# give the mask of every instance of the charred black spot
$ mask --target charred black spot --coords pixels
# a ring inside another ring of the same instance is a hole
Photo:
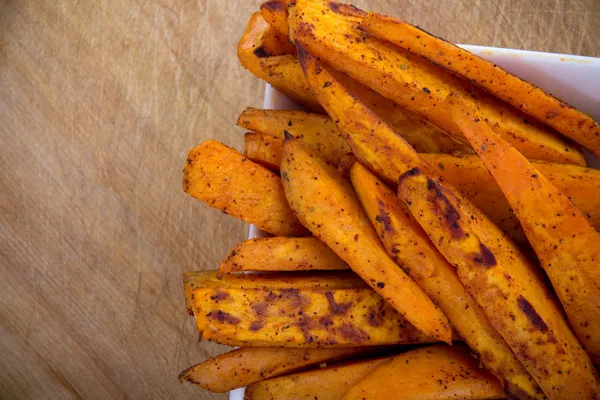
[[[311,334],[311,329],[313,329],[313,321],[305,317],[304,318],[300,318],[295,324],[301,331],[305,339],[306,340],[312,342],[314,340]]]
[[[298,289],[282,289],[281,291],[281,295],[283,299],[290,301],[290,307],[294,309],[297,308],[301,308],[303,304],[303,299]]]
[[[479,245],[480,250],[472,255],[474,262],[485,268],[490,268],[497,265],[497,261],[493,253],[484,244],[480,242]]]
[[[300,43],[296,42],[297,53],[302,68],[304,73],[307,74],[307,69],[309,62],[312,58],[310,54]],[[322,71],[322,67],[316,63],[314,65],[315,73],[318,74]],[[300,23],[298,28],[307,27],[303,26],[307,23]]]
[[[259,46],[261,47],[257,47],[253,52],[253,54],[260,58],[264,58],[269,56],[267,52],[265,50],[263,46]]]
[[[534,308],[530,303],[530,302],[521,296],[519,296],[518,300],[518,305],[521,310],[526,316],[535,328],[540,331],[544,333],[548,331],[548,327],[544,321]]]
[[[432,179],[428,179],[427,182],[427,189],[430,190],[434,189],[436,185],[435,186],[435,181]]]
[[[277,295],[271,291],[270,291],[266,297],[265,295],[265,300],[266,302],[270,302],[277,298]]]
[[[330,1],[328,4],[329,9],[334,12],[341,15],[350,16],[366,16],[367,14],[366,12],[350,4],[335,2],[337,1]]]
[[[288,131],[286,130],[284,130],[284,141],[290,140],[294,139],[293,135]]]
[[[262,3],[260,7],[262,9],[266,9],[272,11],[278,11],[285,10],[285,4],[283,1],[277,0],[273,0]]]
[[[384,323],[385,319],[385,309],[382,307],[384,303],[381,303],[382,306],[378,308],[374,307],[369,307],[367,315],[366,314],[367,321],[370,326],[377,327],[381,326]]]
[[[403,184],[404,180],[414,176],[422,175],[422,171],[418,167],[414,167],[401,175],[398,180],[398,189]]]
[[[369,335],[361,328],[353,325],[349,323],[343,323],[339,328],[339,332],[342,337],[350,342],[355,343],[361,343],[369,339]]]
[[[326,292],[325,295],[329,303],[329,305],[331,309],[331,313],[334,315],[342,315],[347,313],[348,309],[352,306],[351,302],[344,303],[342,304],[338,303],[334,300],[333,293],[331,292]]]
[[[376,217],[376,221],[380,222],[383,226],[384,230],[387,232],[393,232],[394,230],[392,226],[392,222],[389,214],[387,211],[385,204],[379,199],[377,199],[378,203],[379,212],[377,216]]]
[[[255,315],[259,317],[263,317],[267,316],[267,311],[268,305],[267,301],[263,301],[261,302],[255,303],[251,305],[251,307]]]
[[[264,322],[262,321],[254,321],[250,324],[249,329],[249,330],[254,332],[259,330],[264,326]]]
[[[325,326],[325,327],[333,325],[333,320],[331,316],[328,315],[320,318],[319,317],[319,322],[320,324]]]
[[[377,282],[377,287],[381,289],[383,289],[385,287],[385,283],[383,282]]]
[[[323,88],[327,88],[327,87],[331,86],[332,82],[328,81],[323,84]]]
[[[428,179],[427,184],[428,189],[431,193],[428,199],[431,203],[436,215],[442,215],[450,231],[453,238],[459,239],[464,237],[465,233],[459,224],[460,218],[460,214],[451,203],[445,193],[445,190],[439,183],[432,179]]]
[[[210,299],[214,301],[219,301],[227,299],[229,296],[229,294],[228,293],[217,289],[214,295],[209,297],[211,298]]]
[[[228,313],[221,310],[217,310],[219,311],[207,313],[207,317],[211,319],[219,321],[219,322],[234,325],[238,324],[240,321],[240,319]]]

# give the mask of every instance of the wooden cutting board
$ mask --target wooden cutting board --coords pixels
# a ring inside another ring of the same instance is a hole
[[[66,0],[58,2],[35,0],[0,0],[0,282],[0,398],[224,398],[178,382],[177,374],[188,366],[225,350],[221,346],[198,342],[193,320],[185,314],[181,278],[184,270],[214,269],[232,246],[245,237],[247,226],[186,196],[181,190],[181,172],[188,149],[211,137],[241,149],[243,131],[234,125],[238,114],[246,106],[261,107],[264,85],[237,64],[235,46],[251,13],[258,9],[259,2],[207,0],[158,2]],[[356,6],[395,15],[421,25],[431,32],[457,42],[596,56],[600,56],[600,3],[596,0],[552,1],[460,0],[392,2],[394,1],[357,1]]]

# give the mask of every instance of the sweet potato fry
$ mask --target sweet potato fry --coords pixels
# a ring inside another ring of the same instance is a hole
[[[470,52],[399,19],[374,13],[370,13],[362,22],[360,27],[378,37],[426,58],[435,63],[466,79],[556,130],[586,147],[596,155],[600,157],[600,126],[591,117],[561,101],[532,84],[515,76],[498,66]]]
[[[287,285],[269,274],[259,278],[246,275],[231,286],[221,283],[219,287],[212,286],[214,273],[208,275],[209,283],[191,290],[190,298],[198,330],[203,338],[231,346],[319,347],[351,347],[432,342],[431,338],[427,337],[408,322],[378,294],[359,281],[339,282],[350,273],[341,273],[330,280],[323,274],[319,281],[320,287],[310,287],[309,277],[287,277]],[[247,284],[235,287],[245,280]],[[262,281],[262,286],[257,287],[258,281]]]
[[[329,68],[329,71],[335,79],[386,123],[400,136],[419,152],[458,154],[474,154],[473,150],[469,146],[457,141],[435,126],[412,112],[365,86],[346,74]]]
[[[259,12],[252,14],[245,32],[238,44],[238,58],[242,66],[261,79],[267,82],[293,100],[309,109],[318,112],[322,110],[310,92],[302,76],[302,72],[298,64],[296,54],[286,54],[274,56],[269,56],[263,48],[265,37],[270,35],[271,27],[264,20]]]
[[[350,177],[358,197],[385,247],[387,252],[442,310],[458,333],[480,358],[483,365],[500,379],[507,393],[516,398],[544,398],[540,389],[503,339],[490,323],[485,314],[468,292],[460,281],[455,270],[432,244],[424,231],[392,190],[388,188],[363,166],[357,162],[351,169]]]
[[[322,400],[338,400],[342,398],[346,391],[371,371],[389,361],[390,357],[357,361],[331,365],[326,368],[293,374],[261,381],[247,386],[245,394],[245,400],[317,399]]]
[[[600,365],[600,236],[586,216],[538,169],[509,144],[492,131],[463,100],[455,96],[450,96],[446,101],[457,125],[472,144],[511,205],[552,284],[565,310],[574,331],[596,365]]]
[[[219,273],[222,274],[243,271],[298,271],[321,270],[340,270],[349,269],[348,265],[343,261],[330,249],[319,240],[313,237],[298,238],[284,237],[270,237],[268,238],[250,239],[238,244],[223,261],[219,268]]]
[[[269,170],[249,160],[234,150],[218,142],[210,140],[202,143],[190,151],[184,168],[183,187],[184,191],[194,197],[230,215],[256,225],[261,229],[275,235],[302,235],[308,232],[293,214],[285,198],[280,178]]]
[[[551,130],[527,120],[527,115],[503,103],[484,91],[437,66],[396,46],[369,36],[357,29],[363,18],[344,14],[324,0],[299,0],[287,9],[290,37],[296,44],[304,47],[314,56],[323,60],[334,69],[345,72],[358,81],[428,120],[464,144],[466,140],[456,129],[442,103],[448,93],[457,92],[464,95],[492,125],[494,130],[518,149],[528,158],[571,164],[585,165],[585,158],[580,149]]]
[[[255,50],[255,54],[259,57],[264,56],[264,57],[277,56],[287,54],[296,54],[296,47],[288,39],[288,35],[283,35],[275,29],[271,28],[266,30],[262,40],[262,46],[257,50]]]
[[[268,347],[243,347],[228,352],[195,365],[183,371],[179,376],[180,382],[190,382],[212,392],[222,393],[266,379],[294,372],[319,363],[337,361],[364,354],[368,354],[374,350],[370,347],[323,349],[303,349]]]
[[[397,195],[406,203],[412,214],[426,232],[433,243],[449,262],[457,268],[458,276],[469,292],[484,311],[492,325],[499,332],[528,371],[549,398],[588,398],[592,399],[600,395],[598,380],[592,363],[572,332],[560,308],[536,273],[536,268],[502,232],[465,198],[451,191],[439,182],[415,168],[400,176]]]
[[[497,399],[506,398],[501,386],[496,378],[484,369],[480,368],[475,358],[470,355],[467,346],[444,346],[440,345],[415,349],[399,355],[373,369],[358,382],[350,388],[343,398],[345,400],[360,400],[368,398],[374,400],[385,400],[397,398],[400,392],[402,400],[443,400],[460,399],[464,400]]]
[[[244,148],[244,156],[253,161],[273,171],[278,171],[281,162],[283,142],[282,140],[274,136],[257,132],[247,132],[244,136],[245,147]]]
[[[392,184],[396,183],[401,173],[415,166],[427,170],[434,171],[403,138],[396,134],[393,129],[363,103],[352,95],[334,76],[303,48],[299,45],[298,50],[299,59],[306,79],[313,92],[322,106],[343,132],[346,140],[352,151],[360,161]]]
[[[262,16],[265,21],[283,35],[288,36],[287,11],[287,5],[284,0],[270,0],[263,2],[260,6],[260,11]]]
[[[342,134],[332,120],[327,115],[288,110],[263,110],[248,108],[242,112],[236,124],[246,129],[270,135],[279,139],[280,143],[276,145],[278,150],[282,145],[285,131],[300,141],[310,149],[321,156],[334,165],[338,165],[340,158],[351,151]]]
[[[321,289],[325,290],[329,288],[344,289],[353,289],[368,288],[367,284],[354,273],[345,271],[327,272],[278,273],[260,274],[226,274],[219,276],[218,271],[200,271],[195,272],[188,272],[183,275],[183,280],[186,299],[186,307],[188,314],[193,315],[193,302],[192,295],[194,290],[200,288],[209,288],[218,289],[223,288],[246,289],[258,289],[262,288],[271,289]]]
[[[281,175],[286,196],[292,208],[300,220],[311,229],[314,235],[326,244],[375,290],[379,293],[397,310],[426,335],[446,342],[450,342],[451,332],[447,319],[423,292],[387,255],[353,191],[347,181],[338,174],[335,168],[312,154],[296,140],[289,138],[284,142],[284,154],[281,167]]]

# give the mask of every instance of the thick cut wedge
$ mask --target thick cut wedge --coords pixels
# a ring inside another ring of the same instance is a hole
[[[483,311],[467,291],[457,276],[456,269],[448,263],[430,241],[425,232],[392,190],[388,188],[363,166],[357,163],[351,169],[350,176],[354,187],[364,209],[369,217],[388,253],[441,309],[459,334],[479,357],[483,365],[500,379],[507,393],[517,398],[545,398],[540,389],[504,340],[491,324]]]
[[[368,107],[350,92],[324,67],[302,47],[298,47],[299,58],[307,81],[313,92],[327,113],[337,124],[344,134],[347,142],[357,159],[391,184],[395,184],[400,174],[413,167],[418,166],[423,170],[436,171],[420,157],[413,147],[409,144]]]
[[[335,168],[312,154],[296,140],[289,138],[284,144],[284,154],[281,167],[281,174],[285,192],[290,205],[300,220],[321,240],[326,244],[375,290],[380,294],[397,310],[426,335],[439,340],[450,342],[451,332],[447,319],[425,294],[394,262],[386,253],[351,187],[345,179],[338,174]]]
[[[259,278],[241,278],[229,286],[214,282],[214,271],[207,275],[208,282],[190,290],[189,296],[199,332],[202,338],[232,346],[320,347],[353,347],[432,342],[431,338],[427,337],[408,322],[377,293],[359,281],[340,282],[346,274],[342,273],[330,281],[325,274],[318,279],[318,286],[311,287],[308,276],[300,276],[296,279],[288,275],[285,283],[270,274]],[[256,286],[261,280],[263,286]],[[301,275],[310,275],[307,271]],[[242,284],[247,279],[249,284]]]
[[[596,365],[600,367],[600,236],[586,216],[537,168],[524,157],[513,147],[493,132],[462,99],[452,95],[447,100],[455,122],[472,144],[511,205],[552,284],[563,306],[576,334]]]
[[[244,136],[244,156],[253,161],[273,171],[278,171],[281,163],[283,140],[280,139],[274,136],[257,132],[247,132]]]
[[[360,27],[378,37],[426,58],[473,83],[584,146],[600,157],[600,125],[589,116],[556,98],[530,83],[512,74],[498,66],[470,52],[399,19],[370,12],[362,21]]]
[[[501,385],[495,377],[478,365],[477,360],[469,354],[469,349],[464,346],[431,346],[410,351],[393,357],[391,361],[382,364],[374,369],[353,386],[344,396],[343,400],[385,400],[399,398],[406,400],[448,400],[459,399],[466,400],[499,399],[505,398]]]
[[[320,0],[298,0],[289,9],[290,38],[298,45],[305,47],[312,55],[321,59],[335,69],[345,72],[358,81],[413,112],[427,119],[459,141],[466,142],[465,138],[456,129],[442,103],[448,93],[457,92],[479,109],[482,116],[488,120],[498,134],[517,148],[528,158],[571,164],[585,165],[584,155],[578,147],[552,130],[535,123],[525,114],[439,67],[394,45],[369,36],[357,29],[362,17],[349,16],[331,7],[329,2]]]
[[[305,82],[295,54],[286,54],[270,56],[264,49],[265,38],[270,36],[273,29],[263,18],[259,12],[252,14],[245,32],[238,44],[238,58],[242,66],[259,78],[267,82],[293,100],[311,110],[319,112],[321,108],[312,95]]]
[[[314,237],[297,238],[287,237],[271,237],[265,238],[252,239],[239,243],[222,262],[219,268],[220,274],[244,271],[298,271],[321,270],[340,270],[349,269],[348,265],[342,260],[330,249],[318,239]]]
[[[269,135],[278,139],[280,143],[273,143],[274,150],[265,149],[265,151],[280,151],[286,131],[310,149],[334,165],[338,164],[341,157],[350,152],[342,133],[327,115],[288,110],[263,110],[248,108],[242,112],[236,124],[246,129]],[[273,162],[279,167],[280,157],[274,157]],[[246,145],[247,151],[252,152]]]
[[[457,268],[459,278],[486,314],[490,322],[501,335],[547,396],[552,399],[594,399],[600,395],[598,380],[592,363],[572,332],[559,306],[550,294],[538,274],[536,268],[502,232],[466,199],[445,187],[439,182],[415,168],[401,175],[398,186],[398,195],[406,203],[412,214],[426,232],[433,243],[449,262]]]
[[[301,224],[290,209],[284,194],[280,179],[276,174],[244,157],[243,155],[219,142],[210,140],[198,145],[189,152],[183,173],[183,188],[185,192],[209,205],[237,218],[253,224],[263,230],[276,235],[304,235],[308,232]]]
[[[331,362],[370,353],[375,349],[370,347],[323,349],[303,349],[268,347],[243,347],[228,352],[195,365],[183,371],[179,376],[180,381],[192,383],[212,392],[222,393],[266,379],[290,373],[324,362]]]
[[[218,271],[199,271],[195,272],[188,272],[183,275],[184,288],[186,299],[186,308],[189,315],[193,315],[193,302],[192,295],[194,290],[200,288],[209,288],[218,289],[222,288],[247,289],[259,289],[263,288],[270,289],[321,289],[326,290],[330,288],[341,289],[359,289],[368,287],[364,281],[354,273],[346,271],[326,272],[309,272],[295,273],[291,272],[262,274],[224,274],[220,276]]]
[[[388,362],[391,357],[368,360],[364,360],[332,365],[326,368],[283,376],[258,382],[247,387],[245,394],[245,400],[317,399],[322,400],[340,400],[346,392],[366,375],[379,366]]]

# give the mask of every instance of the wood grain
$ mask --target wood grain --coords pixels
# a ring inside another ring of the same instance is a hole
[[[181,274],[188,270],[216,268],[229,249],[246,235],[246,226],[185,195],[181,188],[181,172],[187,151],[197,143],[212,137],[241,149],[243,131],[235,127],[236,117],[245,106],[262,106],[263,84],[237,65],[235,46],[252,11],[257,9],[259,1],[244,2],[209,0],[187,1],[163,0],[155,2],[66,0],[58,2],[35,0],[0,0],[0,312],[0,392],[2,398],[223,398],[177,382],[177,374],[186,367],[224,350],[220,345],[198,343],[193,321],[185,315]],[[596,0],[552,1],[458,0],[394,2],[390,1],[356,1],[360,7],[401,17],[456,42],[600,56],[600,3]]]

